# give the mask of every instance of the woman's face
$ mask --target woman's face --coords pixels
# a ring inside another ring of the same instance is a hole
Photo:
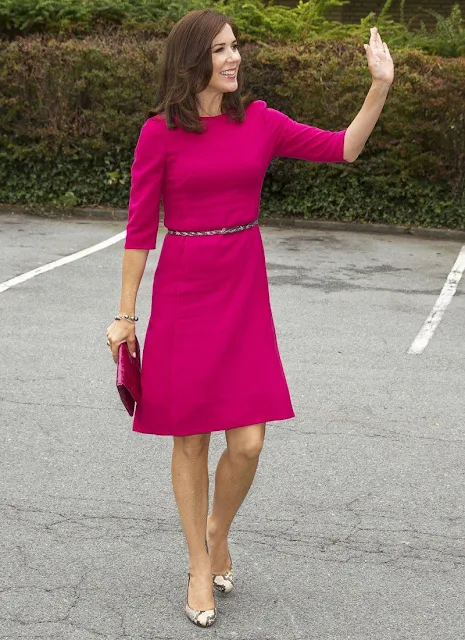
[[[226,24],[220,33],[219,32],[212,42],[212,57],[213,69],[212,76],[207,89],[222,93],[231,92],[235,91],[238,87],[237,78],[238,70],[241,60],[235,36],[229,24]]]

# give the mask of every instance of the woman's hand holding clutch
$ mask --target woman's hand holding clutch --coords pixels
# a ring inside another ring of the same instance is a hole
[[[107,329],[107,343],[111,350],[114,361],[117,363],[118,359],[118,352],[120,344],[124,342],[127,342],[129,353],[134,357],[136,357],[136,346],[135,323],[124,319],[114,320]]]

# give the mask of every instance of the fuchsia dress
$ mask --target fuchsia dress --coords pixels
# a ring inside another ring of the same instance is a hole
[[[134,414],[133,431],[151,434],[181,436],[230,429],[258,423],[288,419],[295,416],[278,348],[270,303],[264,249],[259,225],[236,233],[206,236],[165,235],[154,277],[151,314],[145,340],[142,362],[142,398]],[[163,116],[152,117],[143,125],[134,156],[125,249],[155,249],[161,196],[164,204],[164,224],[169,229],[184,231],[216,230],[250,223],[258,218],[262,183],[271,159],[279,156],[319,162],[342,162],[345,131],[327,132],[295,121],[258,99],[247,107],[244,123],[234,122],[227,114],[200,118],[208,127],[202,134],[187,132],[181,128],[168,130]]]

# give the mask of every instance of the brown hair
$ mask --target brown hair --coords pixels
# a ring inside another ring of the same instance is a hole
[[[168,129],[176,128],[178,123],[185,130],[200,133],[204,131],[198,112],[198,104],[196,94],[202,91],[208,86],[213,72],[211,46],[213,40],[226,24],[230,25],[237,40],[239,32],[236,24],[225,15],[214,10],[203,9],[191,11],[180,19],[174,26],[168,36],[158,69],[158,84],[154,108],[148,113],[148,117],[164,113]],[[240,96],[244,81],[241,63],[238,72],[238,88],[233,92],[223,93],[222,113],[229,113],[232,119],[243,122],[245,114],[245,108],[252,100],[251,95]]]

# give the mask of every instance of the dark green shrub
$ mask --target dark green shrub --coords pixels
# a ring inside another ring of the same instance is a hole
[[[264,42],[283,43],[331,39],[352,41],[360,44],[368,40],[370,26],[377,25],[392,49],[419,49],[431,54],[454,57],[464,55],[465,45],[465,31],[464,22],[458,5],[454,5],[448,17],[435,13],[436,27],[432,32],[426,29],[413,30],[402,19],[399,23],[390,16],[392,0],[387,0],[379,14],[371,13],[358,24],[343,24],[325,17],[330,7],[343,5],[349,0],[300,0],[296,6],[277,5],[275,0],[180,0],[173,2],[169,0],[0,0],[0,36],[11,39],[19,35],[25,36],[36,33],[67,37],[111,32],[121,29],[127,32],[144,31],[153,36],[165,36],[176,21],[189,11],[200,8],[213,8],[233,16],[242,32],[244,39],[253,39]],[[405,1],[401,0],[401,14]]]
[[[120,32],[107,37],[103,35],[65,41],[38,36],[1,44],[0,52],[0,201],[25,203],[126,206],[129,188],[129,171],[139,130],[154,95],[154,66],[164,42],[144,34],[124,35]],[[397,52],[396,57],[397,76],[381,119],[360,159],[351,166],[319,165],[279,158],[272,163],[263,185],[262,214],[276,214],[465,228],[465,125],[464,110],[465,60],[431,57],[418,52]],[[348,125],[362,105],[370,80],[362,48],[348,42],[313,41],[280,47],[247,43],[241,48],[248,86],[253,94],[296,119],[329,129],[339,129]]]
[[[355,164],[344,167],[323,166],[280,159],[273,163],[263,191],[267,211],[274,213],[285,212],[300,212],[303,216],[399,223],[408,223],[435,226],[465,227],[465,120],[463,107],[465,80],[465,59],[450,60],[428,57],[418,52],[403,52],[396,55],[396,79],[379,122],[359,160]],[[370,83],[366,71],[363,57],[357,48],[343,43],[314,42],[308,44],[261,51],[248,73],[254,79],[254,91],[270,98],[271,102],[296,119],[326,128],[337,129],[350,123],[360,107]],[[266,66],[266,74],[261,70],[260,65]]]
[[[152,81],[154,61],[160,53],[161,41],[140,41],[120,35],[110,38],[93,38],[61,42],[40,37],[18,40],[3,48],[2,55],[5,70],[0,79],[2,97],[0,131],[0,200],[7,201],[63,203],[71,192],[79,204],[120,204],[127,198],[128,176],[136,132],[140,125],[144,106],[150,104],[153,91]]]
[[[412,44],[427,53],[431,54],[435,54],[446,57],[456,57],[465,56],[465,21],[462,16],[459,5],[454,5],[449,16],[445,17],[435,12],[430,12],[436,18],[436,26],[433,32],[429,31],[423,24],[420,32],[413,37]]]
[[[329,24],[324,15],[328,7],[341,5],[345,0],[312,0],[300,1],[297,7],[289,7],[267,3],[262,0],[179,0],[174,3],[169,0],[0,0],[0,32],[4,35],[26,35],[34,33],[51,33],[82,34],[91,33],[103,28],[118,26],[128,29],[155,29],[156,33],[167,32],[176,21],[190,10],[210,7],[233,15],[241,29],[250,36],[261,38],[294,39],[308,32],[316,33]]]

